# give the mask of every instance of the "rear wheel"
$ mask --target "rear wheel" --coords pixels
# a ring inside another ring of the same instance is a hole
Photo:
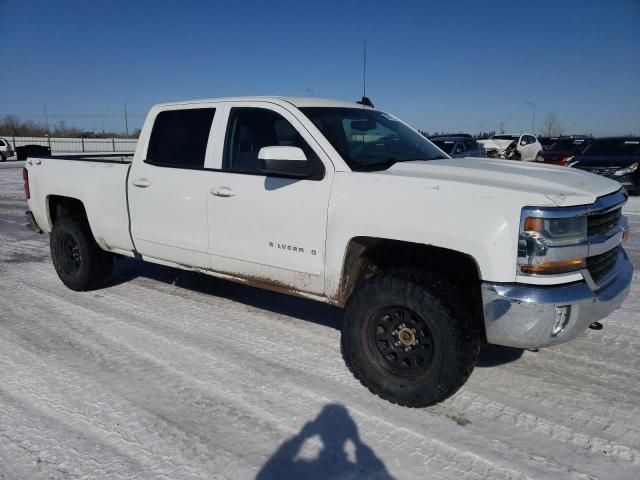
[[[544,158],[541,153],[542,152],[539,152],[536,154],[535,161],[540,162],[544,162]]]
[[[6,161],[7,158],[4,153],[0,153],[0,162],[2,162]]]
[[[370,391],[391,402],[410,407],[424,407],[443,401],[454,393],[464,384],[474,368],[479,351],[481,335],[471,314],[464,306],[461,296],[453,286],[432,273],[410,270],[399,270],[381,274],[367,281],[354,293],[347,306],[342,333],[342,348],[345,361],[354,374]]]
[[[64,217],[59,219],[54,223],[50,239],[51,254],[54,267],[60,279],[68,288],[78,291],[83,291],[97,288],[103,285],[110,279],[113,266],[113,258],[111,254],[100,249],[93,237],[88,224],[84,219],[73,217]]]

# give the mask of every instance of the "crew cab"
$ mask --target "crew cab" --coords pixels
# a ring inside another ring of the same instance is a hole
[[[72,290],[83,291],[108,285],[115,256],[131,257],[329,303],[346,309],[342,329],[342,352],[347,365],[364,386],[389,401],[412,407],[431,405],[449,397],[463,385],[474,368],[482,343],[534,349],[569,341],[619,307],[627,295],[633,270],[622,245],[628,227],[621,211],[627,196],[617,182],[575,169],[491,159],[453,159],[400,119],[368,105],[313,98],[244,97],[180,102],[154,106],[147,115],[134,155],[29,157],[23,174],[31,229],[49,234],[53,265],[61,281]]]

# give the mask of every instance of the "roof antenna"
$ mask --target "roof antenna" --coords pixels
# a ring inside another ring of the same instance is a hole
[[[367,53],[367,43],[368,42],[364,41],[363,50],[363,92],[362,99],[356,103],[374,108],[374,106],[370,99],[366,95],[366,75]]]

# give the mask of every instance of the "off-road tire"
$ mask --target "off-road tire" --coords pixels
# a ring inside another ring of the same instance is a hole
[[[50,238],[51,255],[54,267],[61,281],[69,288],[76,291],[85,291],[102,287],[111,277],[113,266],[113,256],[109,253],[102,250],[96,243],[86,219],[75,217],[64,217],[56,220],[53,226]],[[69,245],[76,245],[70,249]]]
[[[386,271],[365,281],[353,294],[347,304],[343,326],[341,346],[345,362],[356,378],[373,393],[388,401],[407,407],[425,407],[441,402],[455,393],[467,380],[475,367],[483,336],[478,321],[474,317],[463,295],[455,286],[434,273],[411,269]],[[421,317],[432,335],[433,347],[431,360],[426,372],[416,378],[408,379],[385,370],[372,352],[371,342],[367,343],[371,321],[366,320],[383,309],[393,305],[401,306]]]

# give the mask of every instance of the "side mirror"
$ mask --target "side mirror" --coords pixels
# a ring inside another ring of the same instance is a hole
[[[527,144],[526,140],[521,140],[520,143],[521,146],[523,146]]]
[[[271,146],[267,147],[262,147],[258,153],[258,157],[260,172],[268,175],[272,175],[299,178],[306,178],[312,176],[314,172],[311,163],[307,159],[302,149],[297,147],[283,146]]]

